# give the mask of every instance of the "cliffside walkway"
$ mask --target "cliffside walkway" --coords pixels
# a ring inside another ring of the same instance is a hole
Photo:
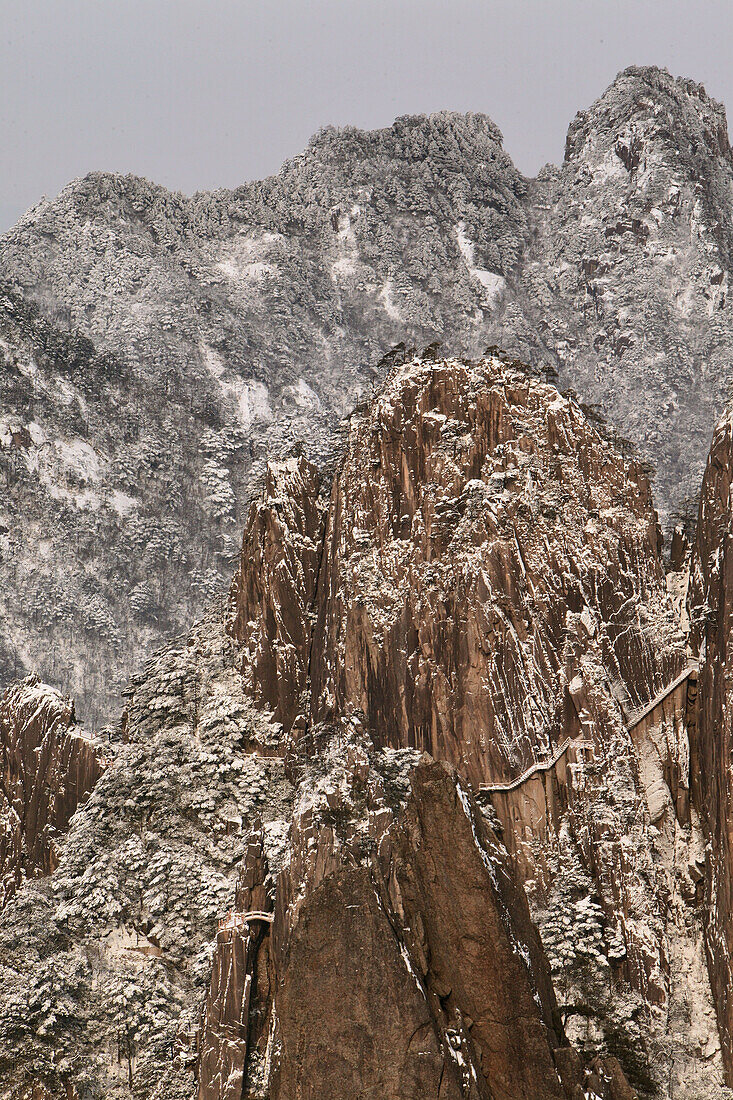
[[[538,773],[546,772],[554,768],[571,747],[583,750],[593,748],[593,742],[585,740],[567,738],[563,741],[554,754],[548,761],[535,763],[516,779],[508,783],[485,785],[479,785],[479,791],[488,793],[495,792],[511,791],[522,785]]]
[[[686,690],[686,715],[689,724],[690,712],[696,702],[698,662],[692,660],[677,677],[640,710],[628,717],[624,716],[629,734],[646,721],[653,726],[656,711],[661,710],[663,715],[663,706],[666,700],[685,684]],[[594,747],[592,741],[567,738],[561,744],[549,760],[532,765],[516,779],[508,783],[503,783],[480,785],[478,789],[481,793],[509,792],[518,788],[538,774],[549,771],[555,767],[570,749],[577,750],[590,750]]]
[[[238,929],[255,921],[263,921],[269,923],[274,922],[274,914],[270,912],[258,911],[239,912],[235,911],[231,911],[218,921],[218,932],[230,931]]]
[[[695,698],[698,667],[698,661],[691,661],[681,673],[643,708],[627,718],[627,725],[630,733],[645,720],[653,716],[653,712],[662,706],[667,699],[684,684],[689,680],[693,680],[695,687]]]

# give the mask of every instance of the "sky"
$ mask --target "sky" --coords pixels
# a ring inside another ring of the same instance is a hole
[[[712,96],[733,106],[733,4],[726,0],[347,0],[0,0],[0,232],[40,198],[56,194],[67,181],[93,170],[131,172],[184,192],[236,185],[277,171],[283,160],[298,153],[319,126],[352,124],[368,128],[387,126],[396,116],[446,109],[489,113],[503,132],[505,147],[524,174],[533,175],[544,162],[562,160],[566,128],[577,110],[590,106],[621,69],[631,64],[655,64],[700,81]]]

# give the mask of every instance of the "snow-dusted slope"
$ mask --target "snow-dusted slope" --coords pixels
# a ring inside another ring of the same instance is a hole
[[[325,458],[344,414],[369,393],[381,355],[402,339],[477,347],[496,302],[463,259],[469,238],[474,268],[507,276],[518,260],[526,218],[521,202],[526,185],[502,149],[498,131],[485,116],[440,115],[399,120],[385,131],[325,130],[276,177],[229,192],[182,197],[132,177],[95,174],[68,186],[57,199],[34,208],[0,242],[0,276],[9,288],[0,302],[0,479],[9,485],[0,516],[5,538],[0,564],[0,678],[38,666],[44,676],[72,691],[87,721],[114,715],[120,681],[172,631],[184,630],[195,609],[227,582],[243,515],[265,461],[305,438],[310,457]]]
[[[384,354],[401,342],[423,346],[439,340],[449,352],[475,355],[495,341],[595,405],[658,472],[654,494],[664,522],[697,490],[713,424],[733,385],[733,315],[728,290],[733,242],[733,172],[724,111],[699,86],[656,69],[629,69],[570,127],[564,164],[525,182],[502,149],[500,134],[486,116],[449,114],[402,118],[383,131],[326,128],[276,176],[230,191],[181,196],[137,178],[94,173],[34,208],[0,242],[0,275],[9,289],[1,330],[0,459],[9,491],[2,515],[0,677],[33,668],[76,695],[81,713],[93,719],[114,714],[118,684],[169,632],[183,629],[194,609],[227,581],[240,525],[267,458],[284,457],[302,440],[310,457],[323,460],[338,439],[343,416],[370,395]]]
[[[598,404],[608,418],[658,470],[654,494],[665,519],[689,496],[697,496],[712,430],[733,386],[733,304],[730,287],[733,246],[733,169],[724,108],[706,95],[702,86],[656,69],[628,69],[588,111],[580,112],[569,128],[564,164],[544,170],[532,185],[527,201],[531,230],[519,294],[524,316],[520,350],[555,365],[562,385],[573,387],[586,401]],[[502,331],[507,344],[519,327],[510,315]]]

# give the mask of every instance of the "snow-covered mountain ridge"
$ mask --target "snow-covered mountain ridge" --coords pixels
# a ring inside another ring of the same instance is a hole
[[[0,240],[0,355],[0,460],[5,491],[0,507],[0,657],[3,680],[33,669],[76,697],[79,712],[95,723],[115,716],[124,679],[167,637],[184,629],[198,608],[228,584],[245,510],[261,482],[267,458],[285,457],[303,443],[310,458],[325,462],[338,446],[346,414],[368,397],[384,370],[383,355],[401,343],[473,355],[496,343],[599,409],[647,462],[656,466],[655,496],[664,524],[696,494],[712,429],[733,385],[730,280],[733,177],[724,110],[692,82],[652,68],[627,70],[570,126],[565,161],[528,182],[514,168],[497,129],[484,114],[403,117],[382,131],[326,128],[276,176],[229,191],[180,196],[138,178],[94,173],[37,205]]]

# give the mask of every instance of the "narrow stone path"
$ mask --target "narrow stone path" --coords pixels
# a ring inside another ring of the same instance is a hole
[[[593,748],[593,742],[585,740],[567,738],[561,744],[551,758],[544,762],[535,763],[516,779],[508,783],[487,784],[479,786],[479,791],[488,793],[510,791],[517,789],[537,774],[553,769],[570,748],[585,750]],[[698,671],[698,661],[691,661],[680,674],[627,722],[627,728],[630,733],[644,721],[650,718],[655,710],[661,707],[669,696],[675,692],[682,684],[692,677],[696,680]]]

